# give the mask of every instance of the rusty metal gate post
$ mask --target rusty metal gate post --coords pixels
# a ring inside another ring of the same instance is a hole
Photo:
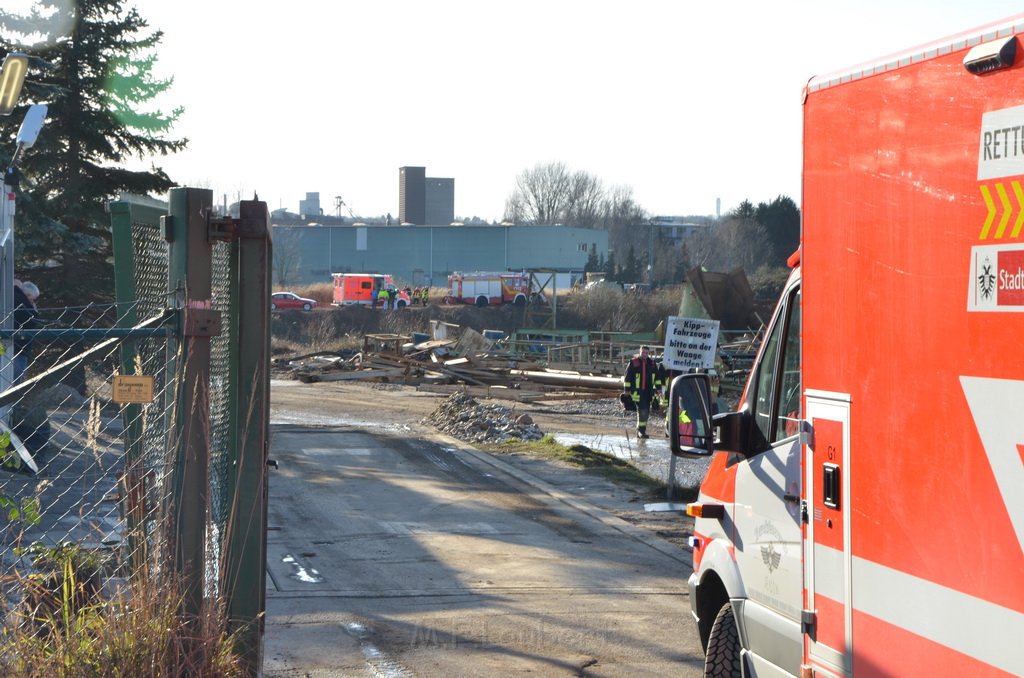
[[[221,565],[221,580],[228,613],[229,632],[237,634],[236,649],[244,661],[249,675],[258,675],[262,664],[262,639],[265,605],[266,533],[268,488],[267,471],[269,440],[270,291],[271,251],[270,222],[266,202],[241,201],[239,219],[222,219],[221,237],[233,240],[231,306],[237,310],[236,321],[229,333],[245,341],[232,342],[230,389],[230,430],[238,433],[232,445],[232,472],[228,475],[230,506]]]
[[[212,268],[212,249],[208,234],[208,220],[212,205],[212,191],[205,189],[177,188],[170,191],[168,216],[165,221],[165,235],[170,240],[168,290],[180,305],[180,363],[175,370],[180,378],[175,415],[178,435],[169,518],[171,524],[170,537],[174,569],[182,576],[183,594],[182,612],[189,621],[197,621],[203,606],[206,530],[210,498],[209,468],[210,448],[210,387],[211,337],[219,332],[219,315],[213,310],[211,272]]]

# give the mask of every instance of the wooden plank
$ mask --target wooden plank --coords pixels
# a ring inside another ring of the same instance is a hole
[[[545,399],[545,395],[541,393],[533,393],[512,389],[496,387],[461,385],[421,384],[416,387],[417,391],[431,392],[440,394],[463,393],[478,398],[500,399],[521,402],[532,402]]]
[[[299,374],[298,379],[306,383],[355,380],[399,376],[403,376],[406,372],[401,369],[385,369],[383,370],[363,370],[346,372],[326,373],[319,373]]]

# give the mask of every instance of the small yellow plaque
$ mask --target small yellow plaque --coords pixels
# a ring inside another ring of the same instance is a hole
[[[113,377],[112,392],[112,401],[119,404],[134,403],[148,403],[153,401],[155,378],[149,375],[118,375]]]

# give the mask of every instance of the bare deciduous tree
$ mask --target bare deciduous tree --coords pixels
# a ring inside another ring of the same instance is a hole
[[[516,223],[533,224],[560,224],[583,227],[595,227],[602,217],[607,198],[600,179],[584,171],[571,171],[563,162],[537,164],[534,168],[523,171],[517,178],[515,190],[506,200],[505,219]]]
[[[533,169],[525,170],[517,176],[515,189],[506,202],[505,219],[518,223],[545,224],[560,223],[568,205],[571,177],[568,166],[560,163],[537,164]]]
[[[569,193],[567,201],[567,212],[563,221],[566,225],[591,228],[597,224],[601,216],[605,199],[605,192],[599,179],[583,171],[578,171],[571,176]]]
[[[740,266],[749,272],[755,271],[770,259],[772,252],[772,244],[764,227],[750,219],[731,217],[714,226],[705,233],[696,234],[687,241],[687,247],[690,254],[692,264],[716,271],[728,271]]]
[[[273,249],[273,277],[279,287],[286,287],[291,285],[301,266],[301,240],[295,232],[280,232],[274,234]]]

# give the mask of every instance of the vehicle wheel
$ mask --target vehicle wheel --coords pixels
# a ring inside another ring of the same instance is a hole
[[[308,303],[304,303],[302,308],[303,308],[304,311],[310,311],[311,309],[311,305]]]
[[[518,295],[514,300],[514,306],[521,307],[525,305],[527,301],[525,295]]]
[[[476,306],[481,308],[488,306],[488,298],[481,296],[476,299]]]
[[[710,632],[706,654],[704,674],[705,678],[741,678],[741,665],[740,646],[737,628],[731,604],[727,602],[720,610],[716,617]]]
[[[396,307],[397,309],[401,309],[405,307],[406,306],[406,302],[405,301],[400,299],[396,303]]]
[[[270,306],[271,311],[273,311],[277,309],[276,304],[272,302]]]

